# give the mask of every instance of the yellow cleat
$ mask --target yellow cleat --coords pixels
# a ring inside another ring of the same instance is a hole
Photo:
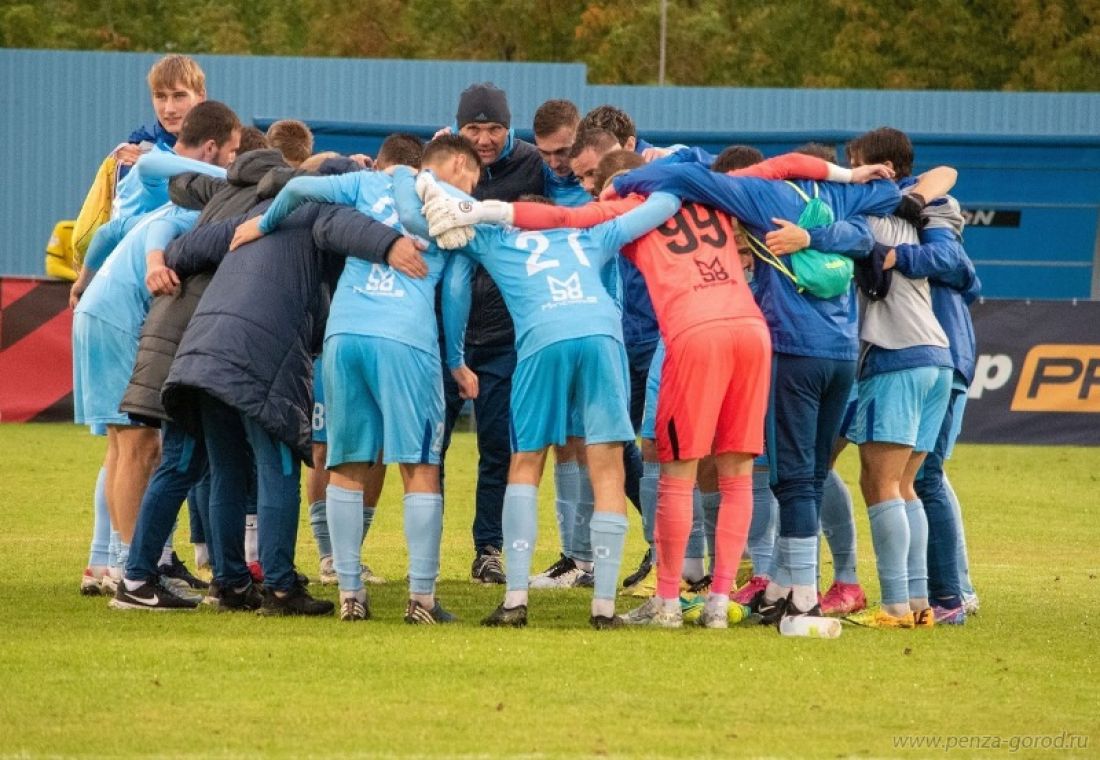
[[[740,588],[749,582],[752,578],[754,574],[754,569],[751,559],[743,558],[740,563],[737,574],[735,579],[734,588]]]
[[[930,608],[926,608],[913,613],[915,627],[923,627],[930,628],[935,626],[935,616],[933,610]]]
[[[868,610],[843,618],[859,626],[881,629],[911,629],[917,625],[912,612],[908,612],[904,615],[899,617],[888,614],[880,608]]]
[[[623,595],[638,598],[649,598],[655,595],[656,589],[656,573],[652,572],[647,576],[631,586],[624,588],[621,593]]]

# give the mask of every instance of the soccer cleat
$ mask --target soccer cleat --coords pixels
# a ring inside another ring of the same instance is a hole
[[[788,597],[783,597],[771,602],[766,601],[766,589],[762,589],[754,596],[748,607],[761,625],[777,625],[785,612]]]
[[[83,572],[79,589],[81,594],[85,596],[99,596],[104,594],[103,580],[107,575],[106,571],[97,576],[91,566],[85,568]]]
[[[471,571],[471,581],[486,584],[506,584],[506,579],[501,562],[501,553],[496,547],[486,546],[480,549],[472,564]]]
[[[369,605],[369,599],[365,597],[362,600],[353,595],[343,599],[340,606],[339,619],[344,622],[356,622],[369,620],[371,616]]]
[[[442,608],[437,598],[433,608],[429,609],[415,600],[409,599],[404,616],[404,621],[409,624],[431,625],[452,623],[457,621],[457,617]]]
[[[578,588],[594,588],[594,573],[590,571],[582,571],[580,575],[576,579],[574,586]]]
[[[867,608],[866,597],[860,585],[838,582],[834,582],[820,601],[821,613],[825,615],[848,615]]]
[[[322,586],[329,585],[333,585],[338,583],[338,577],[334,569],[332,556],[328,556],[320,558],[319,569],[319,580]]]
[[[361,578],[364,583],[375,585],[382,585],[387,582],[385,578],[372,572],[370,567],[365,564],[361,564]]]
[[[638,607],[620,616],[616,616],[624,625],[640,626],[645,625],[666,628],[680,628],[683,624],[683,616],[680,606],[671,611],[666,610],[663,600],[655,595]]]
[[[962,595],[963,603],[963,607],[967,615],[975,615],[978,613],[980,606],[979,598],[977,594],[964,594]]]
[[[501,604],[489,615],[481,621],[481,626],[492,627],[511,627],[518,628],[527,626],[527,605],[519,605],[512,608],[508,608]]]
[[[788,595],[786,600],[781,618],[804,617],[822,617],[822,611],[820,605],[815,603],[809,610],[802,610],[795,605],[793,601],[793,592]]]
[[[617,615],[607,616],[601,616],[593,615],[589,617],[589,623],[591,627],[597,630],[605,630],[621,628],[626,625],[622,617]]]
[[[706,575],[695,581],[684,581],[687,587],[683,589],[686,593],[694,595],[699,594],[706,595],[709,591],[712,580],[710,575]]]
[[[764,590],[768,586],[769,578],[762,576],[753,576],[749,581],[731,596],[731,602],[735,602],[741,605],[750,605],[757,593]]]
[[[295,583],[286,593],[281,595],[272,589],[265,589],[262,604],[256,613],[266,616],[281,616],[298,615],[315,616],[332,614],[335,605],[330,601],[315,599],[307,592],[301,583]]]
[[[254,611],[258,610],[262,607],[264,598],[260,588],[254,583],[250,581],[242,588],[238,590],[231,587],[223,587],[215,581],[211,585],[202,601],[219,612],[231,612]]]
[[[169,611],[192,610],[197,607],[198,602],[185,599],[178,596],[170,589],[153,581],[145,580],[135,590],[127,590],[125,583],[120,583],[114,597],[109,601],[109,606],[115,609],[126,610]]]
[[[955,608],[949,608],[933,605],[932,609],[936,625],[964,625],[968,616],[964,606],[960,606]]]
[[[206,590],[210,584],[193,575],[173,550],[170,562],[159,565],[157,571],[163,583],[167,580],[173,587]]]
[[[749,582],[753,576],[754,567],[751,559],[746,557],[740,561],[737,574],[734,581],[734,588],[739,587]]]
[[[648,598],[655,595],[657,581],[655,572],[651,574],[633,586],[629,588],[624,589],[622,593],[627,596],[638,598]]]
[[[101,581],[101,587],[104,595],[113,597],[116,593],[118,588],[121,584],[121,570],[117,569],[112,569],[104,574]]]
[[[935,626],[936,622],[934,611],[930,608],[925,608],[912,613],[914,621],[914,626],[918,628],[922,627],[926,627],[930,628]]]
[[[574,588],[576,579],[583,573],[576,565],[575,561],[562,553],[558,560],[543,572],[529,578],[529,587],[533,589]]]
[[[702,594],[691,597],[680,595],[680,607],[682,619],[686,623],[693,623],[697,622],[703,611],[705,604],[705,598]]]
[[[264,582],[264,572],[262,566],[259,561],[247,562],[247,567],[254,583],[261,584]]]
[[[900,617],[891,615],[880,609],[867,609],[853,615],[847,616],[843,619],[851,623],[865,627],[881,629],[910,629],[915,627],[915,621],[912,611]]]
[[[623,582],[623,593],[632,594],[634,589],[638,587],[651,574],[653,567],[653,554],[650,548],[644,555],[636,570],[625,578]]]

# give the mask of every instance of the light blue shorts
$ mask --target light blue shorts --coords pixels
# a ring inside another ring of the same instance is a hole
[[[519,361],[513,377],[511,399],[511,449],[517,452],[540,451],[550,445],[563,445],[569,435],[582,436],[587,444],[631,441],[635,437],[629,414],[629,377],[626,353],[622,342],[608,336],[590,336],[582,338],[558,341]]]
[[[640,435],[642,439],[655,440],[656,436],[655,430],[657,407],[662,369],[665,356],[665,345],[662,338],[658,343],[653,355],[647,377],[644,407]]]
[[[880,374],[859,382],[859,398],[855,417],[849,432],[850,439],[857,444],[869,442],[891,443],[910,446],[917,452],[927,452],[934,449],[949,401],[953,370],[942,367],[920,367]]]
[[[314,443],[327,443],[326,431],[324,386],[323,377],[323,353],[313,360],[313,395],[312,434],[311,438]]]
[[[326,339],[323,355],[323,373],[328,444],[327,467],[352,462],[374,462],[383,452],[383,463],[440,464],[444,409],[441,364],[439,357],[390,339],[338,333]]]
[[[73,344],[73,381],[74,419],[76,423],[88,425],[94,435],[106,435],[106,425],[134,426],[128,415],[118,410],[133,373],[140,336],[131,334],[84,312],[77,312],[74,316],[72,332]]]

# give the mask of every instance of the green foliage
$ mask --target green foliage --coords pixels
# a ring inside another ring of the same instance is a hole
[[[457,433],[449,458],[440,597],[463,621],[448,629],[413,628],[400,622],[406,568],[398,474],[391,470],[365,550],[366,560],[391,582],[370,589],[375,619],[355,626],[327,619],[264,619],[248,614],[116,612],[76,591],[87,550],[92,518],[91,493],[105,444],[74,425],[0,425],[3,582],[0,586],[2,756],[162,757],[317,756],[761,757],[892,757],[911,754],[892,742],[896,735],[987,736],[1085,734],[1092,742],[1069,755],[1086,756],[1100,735],[1096,698],[1100,637],[1096,452],[1085,448],[960,446],[948,468],[963,505],[981,612],[961,629],[877,631],[847,627],[836,641],[788,639],[760,626],[719,631],[626,630],[598,635],[585,626],[589,595],[584,590],[534,592],[528,630],[487,630],[475,623],[500,600],[501,590],[468,582],[475,453],[473,434]],[[537,570],[554,561],[557,540],[551,486],[542,487]],[[857,495],[860,574],[870,598],[878,596],[866,513]],[[300,569],[315,575],[317,556],[304,513],[299,532]],[[632,565],[643,553],[637,515],[631,510],[626,563]],[[849,451],[839,461],[843,477],[853,485],[857,457]],[[187,528],[181,524],[175,547],[190,564]],[[311,584],[313,592],[334,600],[336,591]],[[824,583],[832,577],[825,548]],[[620,611],[638,600],[619,598]]]
[[[1100,0],[990,0],[964,3],[957,0],[811,0],[795,3],[784,0],[668,0],[667,83],[729,86],[1084,91],[1100,89]],[[45,0],[36,3],[0,0],[0,46],[11,47],[468,60],[535,61],[583,61],[593,83],[632,84],[657,82],[660,0],[347,0],[265,0],[228,4],[218,0]]]

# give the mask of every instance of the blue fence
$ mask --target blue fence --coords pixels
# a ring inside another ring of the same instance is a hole
[[[915,140],[918,170],[944,162],[961,171],[955,194],[972,215],[965,241],[991,298],[1100,298],[1100,94],[989,93],[626,87],[588,86],[584,65],[197,56],[208,76],[209,96],[227,102],[245,118],[263,124],[275,118],[298,117],[314,126],[319,148],[372,152],[385,135],[399,129],[427,135],[452,120],[458,92],[471,82],[492,80],[508,91],[515,124],[522,135],[538,104],[550,97],[571,98],[583,110],[605,102],[620,105],[634,116],[641,134],[655,144],[688,143],[716,150],[735,142],[750,143],[773,155],[810,140],[837,144],[865,130],[885,123],[906,130]],[[143,76],[156,55],[0,50],[0,72],[5,106],[0,113],[0,138],[12,149],[8,178],[0,187],[0,273],[41,274],[43,248],[55,220],[74,217],[100,159],[136,125],[152,118]]]

